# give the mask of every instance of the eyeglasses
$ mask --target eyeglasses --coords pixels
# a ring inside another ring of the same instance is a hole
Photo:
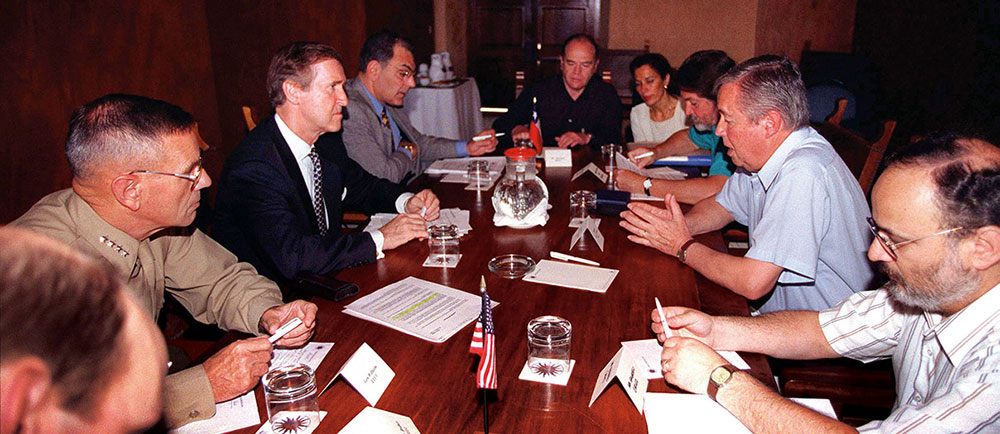
[[[198,184],[203,171],[202,160],[200,159],[192,174],[185,174],[147,170],[134,170],[128,173],[129,175],[136,174],[148,174],[172,176],[188,180],[188,181],[192,182],[191,190],[193,191]]]
[[[879,228],[872,217],[867,217],[866,219],[873,234],[880,244],[895,262],[898,258],[897,249],[905,245],[919,241],[928,238],[958,231],[964,229],[964,227],[957,227],[940,231],[935,233],[914,239],[897,242],[891,242],[883,229]]]

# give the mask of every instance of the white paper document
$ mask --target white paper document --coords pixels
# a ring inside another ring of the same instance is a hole
[[[395,376],[394,372],[384,361],[367,343],[363,343],[340,369],[320,393],[322,395],[339,376],[343,376],[347,382],[353,386],[372,406],[376,405],[379,399]]]
[[[616,153],[616,163],[618,168],[636,173],[644,177],[648,177],[653,179],[682,180],[686,177],[685,173],[669,167],[645,168],[640,168],[625,156],[620,153]]]
[[[337,434],[420,434],[416,426],[409,417],[370,407],[366,407]]]
[[[427,226],[454,224],[460,234],[465,234],[472,230],[470,222],[470,211],[457,208],[446,208],[440,210],[439,218],[433,221],[427,222]],[[366,232],[372,232],[378,230],[400,214],[391,213],[378,213],[371,216],[369,223],[364,230]]]
[[[648,393],[645,397],[645,416],[648,434],[662,434],[684,432],[713,433],[751,433],[743,424],[724,408],[706,395],[699,395],[680,393]],[[813,399],[791,398],[797,403],[831,417],[836,418],[829,400],[823,399]]]
[[[629,348],[632,353],[643,367],[648,380],[663,378],[661,366],[661,361],[662,347],[655,338],[621,342],[622,346]],[[739,369],[744,370],[750,370],[749,365],[734,351],[718,351],[724,358]]]
[[[599,375],[588,407],[592,405],[612,381],[618,378],[627,395],[642,415],[644,408],[644,399],[648,384],[644,377],[643,369],[628,348],[622,347],[602,370]]]
[[[382,288],[347,305],[343,311],[350,315],[378,323],[408,334],[433,342],[444,342],[458,331],[474,321],[479,317],[482,305],[481,295],[469,293],[411,276]],[[493,307],[497,306],[499,302],[493,301]]]
[[[505,157],[477,157],[438,159],[425,170],[425,174],[468,173],[468,163],[473,160],[477,160],[486,161],[489,165],[489,172],[500,172],[504,169],[506,162]]]
[[[308,366],[315,372],[322,361],[333,347],[335,343],[317,342],[309,342],[305,346],[295,349],[274,349],[271,361],[271,368],[286,365],[304,364]]]
[[[260,424],[261,420],[258,412],[258,408],[253,389],[245,394],[231,400],[216,404],[216,415],[209,419],[192,422],[169,432],[178,434],[212,434],[226,432]]]
[[[584,290],[602,293],[606,292],[617,275],[619,270],[543,259],[536,265],[534,270],[522,279],[531,282]]]

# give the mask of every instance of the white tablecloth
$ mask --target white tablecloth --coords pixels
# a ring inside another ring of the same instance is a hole
[[[465,82],[458,86],[451,88],[418,87],[409,90],[404,101],[404,109],[414,127],[423,134],[457,140],[468,140],[476,134],[484,129],[482,116],[480,111],[481,101],[477,85],[473,78],[468,78]]]

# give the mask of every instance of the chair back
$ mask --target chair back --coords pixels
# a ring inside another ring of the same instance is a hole
[[[247,127],[248,131],[252,130],[256,127],[256,123],[253,118],[252,113],[252,109],[248,106],[242,106],[242,110]]]
[[[883,130],[879,139],[874,142],[870,142],[840,125],[847,105],[847,99],[838,99],[836,109],[827,119],[824,123],[815,126],[818,132],[828,140],[856,177],[866,197],[869,195],[878,169],[896,125],[895,121],[883,121]]]

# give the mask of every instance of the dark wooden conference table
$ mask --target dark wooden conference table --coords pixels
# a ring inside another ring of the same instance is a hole
[[[547,225],[528,229],[496,228],[493,224],[492,192],[465,191],[465,184],[439,183],[439,176],[424,176],[414,181],[414,188],[432,188],[441,200],[442,208],[470,209],[472,231],[461,240],[462,258],[456,269],[422,268],[428,249],[426,242],[413,241],[389,252],[377,263],[343,270],[335,277],[358,284],[361,294],[339,303],[318,299],[318,325],[313,341],[336,343],[315,374],[321,389],[362,343],[368,343],[397,374],[375,407],[410,417],[422,434],[483,432],[482,398],[474,380],[479,357],[468,352],[473,327],[472,323],[443,343],[433,343],[342,313],[342,306],[410,275],[478,295],[480,276],[485,276],[489,295],[500,304],[493,309],[499,385],[489,404],[490,433],[580,432],[593,433],[646,432],[645,421],[617,383],[613,383],[589,409],[588,404],[600,370],[617,352],[622,341],[652,338],[649,319],[656,295],[664,305],[690,306],[713,314],[748,315],[745,299],[712,283],[672,257],[628,241],[617,216],[598,215],[606,243],[602,252],[589,234],[571,251],[568,200],[570,191],[603,189],[604,185],[589,173],[571,182],[571,175],[593,159],[594,152],[574,150],[574,168],[539,169],[539,175],[548,186],[552,207]],[[501,278],[489,272],[487,262],[497,255],[511,253],[523,254],[539,261],[553,250],[596,261],[603,267],[621,270],[607,292],[603,294]],[[571,358],[577,361],[567,387],[518,380],[518,376],[528,354],[526,327],[529,320],[542,315],[558,315],[572,323]],[[329,413],[315,432],[337,433],[369,403],[341,378],[319,400],[320,408]],[[765,356],[742,353],[756,377],[767,384],[774,384]],[[718,232],[697,237],[702,242],[721,251],[726,249]],[[648,392],[678,392],[661,379],[649,381]],[[262,422],[267,418],[263,393],[258,385],[256,392]],[[239,432],[254,433],[256,426]]]

